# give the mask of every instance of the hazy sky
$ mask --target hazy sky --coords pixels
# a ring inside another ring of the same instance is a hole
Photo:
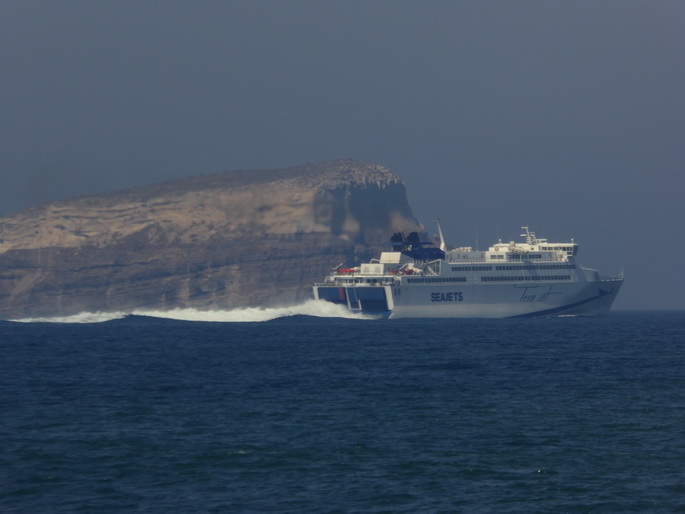
[[[441,217],[449,242],[483,247],[495,240],[518,238],[520,225],[530,225],[541,237],[579,241],[581,263],[605,273],[625,272],[626,282],[614,308],[685,308],[685,4],[682,0],[398,1],[147,1],[123,2],[2,0],[0,8],[0,217],[41,202],[187,176],[249,168],[275,168],[338,158],[351,158],[384,164],[405,181],[416,216],[434,232],[433,218]]]

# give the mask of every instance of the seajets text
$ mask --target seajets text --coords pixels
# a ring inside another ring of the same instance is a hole
[[[463,292],[456,292],[440,293],[434,292],[436,293],[431,293],[431,302],[459,302],[463,301]]]

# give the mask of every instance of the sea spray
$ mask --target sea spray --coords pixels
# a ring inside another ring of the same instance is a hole
[[[319,300],[309,300],[300,304],[289,306],[270,308],[261,308],[257,307],[228,310],[202,310],[191,308],[180,308],[169,310],[135,310],[129,313],[119,312],[98,312],[94,313],[86,312],[74,315],[61,317],[47,317],[16,319],[11,321],[29,323],[100,323],[124,318],[131,315],[187,321],[210,322],[262,322],[284,317],[297,316],[327,317],[334,318],[363,319],[370,320],[378,317],[350,312],[346,307]]]
[[[230,310],[214,310],[208,311],[193,309],[175,309],[167,311],[134,311],[133,314],[154,317],[190,321],[219,322],[260,322],[285,317],[302,315],[303,316],[340,318],[363,319],[376,319],[376,317],[350,312],[346,307],[319,300],[309,300],[299,305],[271,308],[245,308]]]
[[[43,317],[12,319],[7,321],[22,323],[66,323],[81,324],[98,323],[110,321],[127,317],[130,313],[122,312],[83,312],[77,314],[66,316]]]

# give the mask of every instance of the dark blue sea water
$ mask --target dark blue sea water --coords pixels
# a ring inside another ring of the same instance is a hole
[[[296,316],[258,323],[204,323],[133,317],[95,324],[0,323],[0,512],[672,512],[685,512],[685,312],[616,312],[604,318],[569,318],[518,320],[367,321]]]

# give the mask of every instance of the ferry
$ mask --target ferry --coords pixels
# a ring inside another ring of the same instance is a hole
[[[623,283],[623,274],[602,277],[597,270],[582,267],[576,262],[579,246],[574,240],[564,243],[553,243],[538,237],[527,227],[522,227],[524,241],[504,243],[500,241],[482,252],[471,247],[447,248],[439,222],[439,247],[429,241],[422,241],[415,231],[406,236],[398,231],[391,238],[392,251],[382,252],[380,258],[353,268],[336,267],[321,283],[313,284],[314,298],[342,305],[353,311],[394,319],[407,318],[513,318],[559,316],[595,316],[607,314]]]

